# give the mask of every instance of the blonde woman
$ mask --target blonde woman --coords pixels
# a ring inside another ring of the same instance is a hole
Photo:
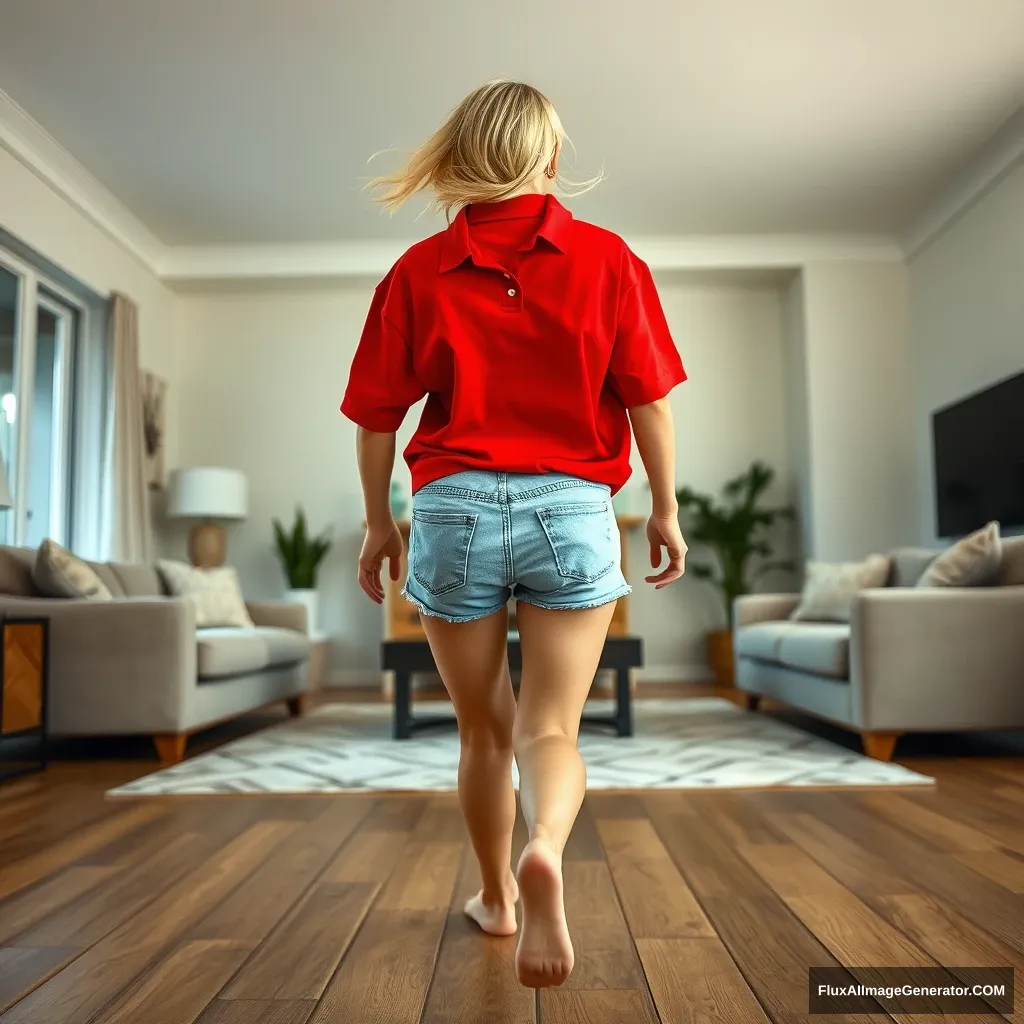
[[[563,907],[562,853],[585,794],[586,771],[576,745],[580,721],[617,600],[631,591],[620,569],[620,540],[610,498],[630,476],[631,428],[650,483],[653,507],[646,531],[654,570],[646,581],[660,589],[683,575],[686,548],[676,518],[673,422],[666,395],[686,377],[647,266],[613,233],[575,219],[554,196],[564,131],[550,101],[529,85],[497,80],[471,93],[396,175],[376,180],[384,206],[393,209],[426,189],[449,218],[449,228],[412,246],[376,288],[341,409],[358,426],[357,449],[368,526],[358,565],[358,582],[373,602],[383,602],[383,561],[397,580],[403,543],[388,506],[397,432],[410,407],[426,397],[418,428],[404,454],[413,479],[413,510],[405,596],[418,607],[436,665],[453,702],[460,732],[459,797],[484,886],[464,909],[484,932],[513,935],[519,898],[524,919],[515,962],[519,981],[530,988],[560,985],[572,971],[574,956]],[[517,704],[507,664],[508,602],[515,597],[523,663]],[[515,756],[529,841],[513,874],[510,847],[517,806],[510,774]]]

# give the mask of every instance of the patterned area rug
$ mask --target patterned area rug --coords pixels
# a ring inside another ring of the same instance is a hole
[[[749,713],[720,698],[644,700],[635,702],[636,735],[628,739],[585,729],[579,745],[588,766],[588,785],[593,789],[915,786],[935,781],[898,765],[877,762],[761,714]],[[291,720],[113,790],[110,795],[285,794],[367,791],[447,791],[455,789],[459,744],[454,729],[431,730],[400,742],[392,739],[390,706],[380,704],[324,705],[303,719]],[[590,701],[588,712],[611,712],[610,701]],[[416,713],[430,713],[421,704]]]

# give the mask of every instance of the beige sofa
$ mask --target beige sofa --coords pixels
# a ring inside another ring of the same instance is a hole
[[[860,732],[866,753],[883,760],[891,759],[897,738],[903,733],[1024,728],[1024,537],[1004,539],[1000,585],[988,587],[915,589],[914,585],[938,551],[906,548],[892,552],[892,568],[887,587],[863,591],[855,599],[849,625],[788,621],[800,598],[792,593],[740,597],[735,606],[736,685],[752,708],[763,695]]]
[[[194,609],[188,600],[167,596],[155,566],[89,563],[116,597],[112,602],[41,598],[31,579],[35,550],[0,546],[0,613],[10,616],[45,616],[49,621],[49,734],[53,736],[152,735],[162,762],[175,763],[183,758],[188,736],[218,722],[273,702],[286,701],[293,715],[301,713],[307,686],[306,662],[309,652],[304,606],[287,603],[247,604],[255,629],[196,629]]]

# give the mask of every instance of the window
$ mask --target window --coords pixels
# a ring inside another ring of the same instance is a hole
[[[48,537],[70,547],[81,533],[80,496],[76,494],[76,461],[81,471],[78,438],[85,411],[76,385],[83,372],[91,321],[96,319],[88,305],[47,274],[5,249],[0,247],[0,447],[13,507],[0,513],[0,539],[2,543],[35,547]],[[91,476],[98,476],[98,460],[94,460]]]

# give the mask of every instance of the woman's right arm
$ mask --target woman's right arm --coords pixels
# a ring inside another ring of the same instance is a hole
[[[669,563],[660,573],[644,578],[659,590],[684,575],[687,547],[678,524],[678,508],[675,485],[675,442],[673,418],[668,398],[664,397],[653,402],[627,409],[639,453],[647,474],[652,494],[652,513],[646,530],[650,548],[651,567],[656,570],[662,562],[662,547],[666,550]]]

